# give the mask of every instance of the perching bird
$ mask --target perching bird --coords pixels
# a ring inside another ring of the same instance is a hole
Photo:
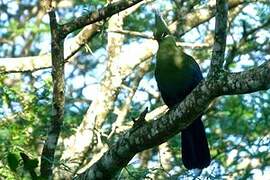
[[[170,33],[170,32],[161,16],[156,12],[156,20],[154,36],[158,42],[159,46],[157,53],[156,60],[157,58],[155,73],[155,77],[157,82],[158,88],[161,94],[163,100],[167,106],[171,109],[176,105],[182,101],[198,84],[203,78],[201,71],[199,66],[193,58],[185,53],[182,48],[177,46],[175,39]],[[185,129],[181,131],[182,159],[184,166],[188,169],[202,169],[206,167],[210,164],[211,159],[204,127],[200,115],[192,124]]]

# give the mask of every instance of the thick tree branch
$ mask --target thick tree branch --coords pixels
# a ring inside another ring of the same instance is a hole
[[[226,45],[226,36],[227,22],[228,6],[226,2],[226,0],[216,0],[216,9],[215,24],[215,28],[214,43],[212,57],[209,75],[217,74],[222,68],[224,61],[224,57]]]
[[[112,15],[124,10],[144,0],[128,0],[130,1],[125,0],[121,0],[121,1],[110,4],[107,6],[103,8],[96,11],[90,13],[86,15],[81,16],[72,21],[62,25],[61,28],[63,33],[61,34],[65,37],[68,34],[89,24],[96,23],[94,22],[100,21],[112,16]]]
[[[229,74],[223,71],[222,75],[202,82],[187,96],[185,100],[180,103],[176,108],[170,111],[160,118],[149,122],[147,122],[135,130],[131,128],[128,132],[123,135],[93,166],[89,168],[83,173],[77,176],[76,179],[107,179],[111,178],[129,162],[136,153],[163,143],[193,122],[194,119],[204,111],[212,100],[219,96],[229,94],[240,94],[254,92],[261,90],[267,90],[270,86],[270,60],[258,67],[244,72]]]
[[[226,95],[235,94],[241,94],[250,93],[262,90],[266,90],[270,88],[270,60],[268,60],[268,61],[256,68],[251,69],[243,72],[233,73],[228,74],[228,76],[224,80],[222,90],[222,95],[228,94]],[[218,83],[222,85],[222,82]]]

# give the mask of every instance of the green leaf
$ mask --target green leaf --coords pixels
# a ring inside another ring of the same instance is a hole
[[[7,160],[9,168],[13,171],[16,172],[16,170],[19,164],[19,160],[17,155],[15,153],[11,153],[9,152],[7,156]]]
[[[30,159],[29,156],[24,153],[21,152],[20,154],[23,160],[24,166],[25,169],[30,171],[36,169],[34,168],[38,167],[38,160],[36,159]]]

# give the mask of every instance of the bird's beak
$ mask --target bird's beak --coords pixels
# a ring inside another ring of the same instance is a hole
[[[162,17],[162,16],[156,9],[155,12],[155,22],[154,37],[157,41],[159,41],[166,36],[170,34],[171,34],[168,28],[166,23]]]

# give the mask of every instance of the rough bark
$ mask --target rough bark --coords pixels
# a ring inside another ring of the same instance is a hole
[[[225,0],[217,0],[216,10],[215,25],[215,30],[214,41],[212,57],[209,75],[216,74],[223,68],[224,58],[225,51],[226,45],[226,34],[227,24],[228,6]]]
[[[184,101],[179,104],[175,109],[170,111],[160,118],[149,122],[145,122],[141,127],[131,129],[120,138],[93,166],[89,168],[83,173],[77,176],[75,179],[109,179],[116,175],[132,158],[136,153],[163,143],[183,129],[193,122],[192,121],[204,111],[212,100],[221,95],[250,93],[262,90],[266,90],[270,88],[270,60],[260,66],[247,71],[236,73],[231,73],[223,72],[217,77],[210,76],[207,80],[201,82]]]
[[[212,61],[208,78],[204,80],[176,107],[157,120],[149,122],[145,121],[138,126],[136,124],[129,130],[94,164],[76,177],[74,179],[109,179],[115,176],[131,159],[135,154],[142,151],[160,144],[166,141],[173,136],[192,123],[198,116],[202,114],[214,98],[227,94],[235,94],[248,93],[260,90],[265,90],[269,88],[270,72],[270,60],[260,66],[244,72],[236,73],[229,73],[222,70],[222,65],[224,61],[224,54],[226,43],[227,8],[224,0],[217,0],[215,39],[213,50]]]
[[[40,170],[42,178],[51,179],[52,177],[52,169],[54,161],[54,156],[59,136],[61,131],[61,127],[63,123],[64,115],[65,92],[64,91],[65,87],[64,74],[64,64],[63,43],[63,39],[61,39],[59,35],[60,35],[61,31],[59,31],[58,25],[56,21],[56,16],[54,11],[49,12],[50,19],[51,33],[52,41],[51,45],[52,57],[52,70],[53,88],[52,111],[51,119],[49,123],[48,130],[47,138],[44,145],[41,157],[41,163]]]

